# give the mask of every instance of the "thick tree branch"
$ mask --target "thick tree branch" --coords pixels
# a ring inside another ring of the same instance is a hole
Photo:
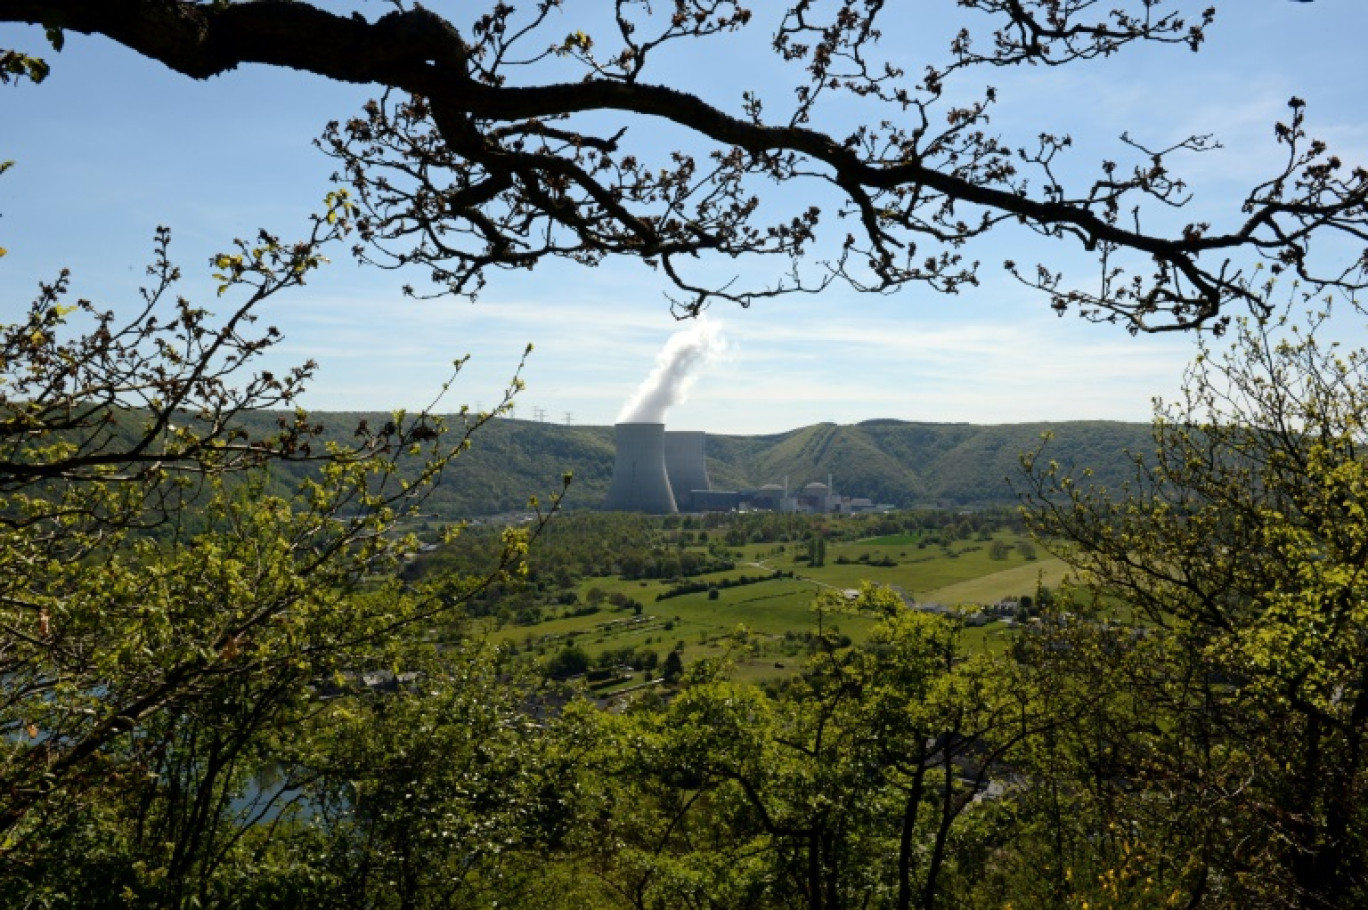
[[[1108,161],[1104,176],[1084,191],[1068,195],[1054,177],[1051,160],[1070,141],[1052,138],[1036,152],[1005,147],[983,130],[993,98],[943,112],[949,126],[937,136],[927,112],[940,101],[944,80],[969,66],[1067,61],[1107,55],[1136,40],[1200,45],[1210,9],[1191,27],[1176,16],[1114,10],[1098,22],[1083,19],[1089,7],[1000,0],[967,3],[999,20],[991,53],[973,51],[967,30],[951,46],[956,62],[906,87],[899,67],[871,61],[882,3],[832,22],[818,22],[808,3],[789,10],[772,45],[785,61],[804,62],[809,75],[792,116],[770,125],[752,99],[739,117],[695,95],[643,80],[645,53],[666,41],[697,40],[747,26],[752,14],[732,4],[705,4],[684,20],[670,19],[652,39],[618,13],[620,55],[600,60],[591,37],[580,32],[511,63],[510,49],[548,29],[545,7],[519,27],[514,8],[498,5],[463,31],[422,7],[398,9],[376,19],[338,16],[305,2],[200,3],[189,0],[0,0],[0,19],[109,37],[190,77],[203,79],[251,62],[281,66],[348,83],[372,83],[421,99],[406,110],[384,111],[330,130],[324,141],[363,198],[362,233],[376,247],[362,258],[433,266],[433,279],[450,291],[474,293],[488,267],[527,268],[545,256],[570,256],[591,262],[623,252],[651,262],[676,254],[780,255],[810,269],[880,292],[919,280],[948,291],[976,280],[976,266],[952,251],[985,232],[1011,222],[1098,253],[1104,272],[1098,292],[1078,291],[1042,265],[1033,278],[1009,262],[1008,270],[1049,294],[1055,308],[1127,323],[1133,331],[1184,328],[1217,320],[1231,304],[1262,305],[1244,259],[1268,258],[1314,285],[1354,290],[1368,285],[1364,260],[1325,276],[1311,268],[1308,250],[1313,237],[1334,233],[1361,242],[1368,233],[1368,171],[1338,175],[1339,162],[1302,134],[1302,103],[1278,135],[1289,151],[1287,169],[1249,194],[1241,220],[1224,232],[1193,224],[1169,237],[1121,220],[1122,201],[1135,197],[1181,207],[1186,190],[1164,164],[1171,154],[1212,147],[1200,136],[1156,153],[1122,139],[1152,160],[1126,178]],[[815,178],[836,189],[860,225],[864,241],[843,247],[862,256],[814,266],[805,260],[817,221],[760,224],[748,185]],[[619,149],[622,128],[608,136],[550,124],[591,112],[669,121],[716,146],[716,169],[702,172],[681,152],[667,168],[646,167]],[[913,123],[911,133],[889,123],[840,139],[811,126],[819,96],[839,91],[880,99]],[[802,278],[757,290],[702,289],[672,268],[665,275],[694,298],[685,307],[696,311],[713,298],[741,301],[811,286]],[[585,67],[582,81],[511,84],[504,70],[534,65],[549,54],[571,58]],[[1153,260],[1152,275],[1122,275],[1115,263],[1122,252]],[[1034,194],[1018,171],[1024,161],[1046,178]],[[950,249],[918,260],[918,237]],[[383,242],[417,237],[418,247],[389,249]],[[402,186],[382,176],[387,169],[406,178]],[[848,270],[857,263],[873,277],[858,278]]]

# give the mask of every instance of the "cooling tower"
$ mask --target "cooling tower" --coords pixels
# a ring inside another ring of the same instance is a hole
[[[681,509],[694,510],[692,491],[710,490],[704,451],[705,433],[700,431],[669,431],[664,434],[664,451],[667,474],[675,501]]]
[[[615,426],[616,456],[613,478],[603,504],[604,510],[644,512],[654,515],[678,512],[667,474],[664,449],[664,425],[659,423],[622,423]]]

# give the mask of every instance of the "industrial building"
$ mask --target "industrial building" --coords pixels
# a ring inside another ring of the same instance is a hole
[[[643,512],[650,514],[671,514],[679,511],[730,510],[738,506],[737,494],[712,491],[706,468],[705,444],[706,434],[700,431],[666,431],[661,423],[620,423],[615,426],[616,459],[612,479],[602,507],[606,510]]]
[[[612,478],[602,508],[611,511],[628,511],[652,514],[672,514],[681,511],[733,511],[746,508],[787,512],[842,513],[875,509],[868,499],[849,499],[835,495],[830,475],[826,483],[811,482],[795,495],[791,495],[787,485],[769,484],[756,490],[734,491],[712,491],[707,471],[705,450],[706,434],[700,431],[666,431],[663,423],[626,422],[615,425],[615,463]]]
[[[675,514],[678,510],[666,469],[664,434],[664,423],[620,423],[615,426],[615,445],[616,457],[613,475],[603,506],[605,510],[642,512],[650,514]]]
[[[664,454],[667,475],[675,501],[679,509],[685,511],[698,511],[702,507],[694,501],[696,492],[706,492],[712,490],[706,468],[705,446],[705,433],[700,431],[667,431],[664,435]]]

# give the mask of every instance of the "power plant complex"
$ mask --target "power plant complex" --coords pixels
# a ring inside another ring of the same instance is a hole
[[[707,471],[705,451],[706,433],[699,431],[666,431],[663,423],[625,422],[615,424],[615,463],[612,478],[602,506],[604,510],[655,514],[752,509],[792,512],[840,512],[865,511],[876,507],[870,500],[836,496],[829,483],[809,483],[795,495],[790,495],[787,485],[769,484],[754,491],[712,491]]]
[[[615,462],[612,478],[602,506],[603,510],[662,514],[752,509],[794,512],[848,512],[875,508],[869,500],[835,496],[829,475],[827,484],[811,482],[795,495],[790,495],[786,476],[784,485],[769,484],[755,491],[712,491],[705,456],[706,433],[699,431],[665,431],[664,417],[668,408],[684,399],[696,369],[710,361],[723,347],[715,325],[701,318],[691,328],[675,333],[657,358],[657,366],[620,412],[615,427]]]
[[[701,432],[666,432],[662,423],[620,423],[615,426],[616,459],[612,480],[603,505],[606,510],[643,512],[651,514],[668,514],[694,508],[695,493],[710,491],[704,449],[705,434]]]

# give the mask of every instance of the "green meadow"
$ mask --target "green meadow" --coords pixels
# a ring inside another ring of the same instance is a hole
[[[669,581],[598,577],[583,579],[578,586],[581,602],[588,602],[595,588],[604,598],[618,593],[642,605],[639,615],[631,607],[615,608],[605,599],[599,611],[578,616],[570,606],[533,625],[505,625],[489,630],[492,639],[535,654],[550,654],[573,644],[593,657],[609,649],[655,650],[662,659],[672,649],[681,649],[686,666],[704,658],[727,657],[742,680],[772,678],[793,670],[807,653],[807,635],[821,622],[827,630],[860,642],[878,617],[854,614],[842,605],[820,615],[814,607],[823,591],[843,593],[867,583],[890,585],[918,603],[935,603],[954,608],[993,604],[1005,598],[1036,595],[1040,586],[1055,588],[1066,573],[1064,563],[1051,557],[1031,558],[1036,555],[1026,538],[1003,531],[990,538],[920,546],[916,535],[899,535],[828,544],[823,565],[813,566],[803,558],[806,551],[800,544],[755,544],[734,548],[736,568],[687,579],[717,585],[715,592],[702,591],[657,599],[675,586]],[[966,648],[1001,647],[1004,622],[964,630]],[[778,574],[753,583],[722,587],[723,582]],[[1007,546],[996,548],[999,558],[993,558],[995,540]]]

